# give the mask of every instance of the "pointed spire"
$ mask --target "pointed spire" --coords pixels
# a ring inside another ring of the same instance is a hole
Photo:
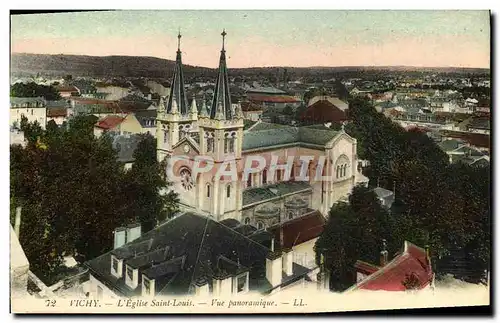
[[[170,101],[172,101],[172,105],[170,111],[171,114],[175,114],[179,113],[177,102],[178,101],[174,98],[174,99]]]
[[[193,114],[193,115],[198,113],[198,111],[196,103],[196,99],[194,95],[193,96],[191,107],[190,113]]]
[[[163,97],[164,96],[160,96],[160,98],[158,106],[158,111],[159,111],[163,112],[165,109],[165,103]]]
[[[231,108],[231,97],[229,89],[229,83],[226,62],[225,47],[225,37],[227,34],[224,29],[221,34],[223,39],[217,78],[214,91],[214,95],[211,107],[210,114],[211,119],[217,119],[221,120],[228,119],[226,120],[234,118]]]
[[[166,109],[167,113],[173,113],[174,105],[173,101],[175,103],[177,112],[183,115],[187,115],[189,113],[188,108],[189,110],[188,102],[185,91],[184,78],[183,74],[182,53],[180,49],[180,41],[182,36],[179,29],[178,37],[178,48],[176,54],[176,61],[173,79],[171,85],[170,94],[167,105]]]
[[[224,109],[221,103],[219,101],[219,106],[218,104],[217,108],[215,112],[215,116],[214,119],[219,120],[224,120],[226,119],[224,113]]]
[[[200,116],[203,117],[208,117],[208,112],[205,97],[203,100],[202,107],[200,112]]]
[[[235,117],[239,119],[242,119],[244,116],[242,112],[241,105],[241,104],[239,101],[235,108]]]

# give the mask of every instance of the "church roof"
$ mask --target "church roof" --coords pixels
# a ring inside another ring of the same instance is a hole
[[[210,119],[218,119],[229,120],[234,118],[234,114],[231,108],[231,97],[229,89],[229,80],[227,71],[226,58],[226,53],[224,47],[224,41],[226,33],[224,30],[221,35],[223,36],[223,43],[220,58],[218,71],[210,113]]]
[[[242,150],[248,150],[287,145],[325,145],[335,137],[340,132],[333,130],[327,130],[313,129],[309,127],[297,127],[278,125],[270,123],[260,123],[262,124],[257,124],[246,132],[243,138],[243,145]]]
[[[296,182],[291,181],[287,182],[282,182],[275,184],[264,186],[262,187],[248,188],[243,191],[243,207],[247,206],[268,200],[279,198],[285,195],[292,194],[306,190],[310,190],[312,189],[309,183],[304,181],[298,181]]]
[[[180,40],[181,36],[179,32],[178,39],[178,48],[176,56],[176,61],[174,73],[170,90],[170,95],[167,103],[166,112],[169,113],[175,112],[175,110],[182,115],[187,115],[189,112],[189,107],[185,90],[184,82],[183,67],[180,46]],[[171,109],[174,108],[174,111]]]

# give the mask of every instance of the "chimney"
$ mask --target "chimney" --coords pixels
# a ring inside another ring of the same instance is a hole
[[[122,227],[119,227],[115,229],[114,234],[114,249],[118,248],[122,246],[126,243],[126,229]]]
[[[281,285],[282,277],[282,264],[283,260],[281,256],[281,252],[275,252],[271,252],[267,255],[266,260],[266,278],[272,286],[273,288]]]
[[[431,264],[430,249],[429,245],[425,245],[425,252],[427,264],[430,268]]]
[[[21,219],[21,215],[22,207],[16,207],[16,212],[15,221],[14,230],[18,238],[20,237],[20,231]]]
[[[283,272],[288,276],[294,275],[293,274],[293,249],[288,249],[283,252],[282,269]]]
[[[141,225],[138,223],[134,224],[132,224],[127,226],[126,233],[126,243],[128,243],[135,240],[141,236]]]
[[[384,267],[388,262],[388,253],[386,244],[386,240],[384,239],[382,240],[383,244],[382,250],[380,253],[380,267]]]

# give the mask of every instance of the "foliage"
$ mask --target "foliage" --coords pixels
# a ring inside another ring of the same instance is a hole
[[[327,258],[338,257],[339,248],[344,247],[343,252],[350,253],[349,262],[327,260],[331,265],[332,275],[344,271],[352,270],[353,259],[377,261],[379,240],[387,239],[389,254],[393,254],[403,245],[404,239],[421,246],[429,245],[433,259],[452,260],[456,251],[467,255],[467,264],[463,271],[464,277],[472,272],[479,277],[489,268],[491,239],[490,234],[490,169],[482,167],[473,167],[463,164],[449,164],[446,154],[429,138],[424,134],[405,130],[375,110],[366,99],[353,99],[350,103],[351,122],[346,127],[346,132],[358,140],[358,158],[369,160],[370,165],[365,174],[370,178],[372,186],[375,182],[390,190],[395,190],[395,202],[387,215],[373,205],[367,192],[362,194],[359,188],[354,189],[350,197],[350,213],[354,218],[354,223],[342,219],[347,215],[346,206],[335,205],[331,208],[329,223],[317,243],[328,248]],[[435,273],[445,273],[452,267],[444,261],[433,261]],[[328,237],[341,234],[348,241],[336,242]],[[351,266],[347,268],[336,268],[342,265]],[[342,284],[353,284],[354,280]],[[356,228],[364,233],[356,232]],[[460,273],[456,274],[461,279]]]
[[[59,93],[53,86],[39,85],[34,82],[28,83],[16,83],[11,86],[10,91],[10,97],[43,97],[47,100],[58,100],[61,98]]]
[[[148,138],[141,144],[136,156],[138,163],[130,172],[125,172],[123,164],[117,161],[117,155],[108,136],[93,137],[93,118],[86,116],[79,116],[70,120],[67,127],[58,127],[49,123],[45,131],[38,128],[36,124],[23,123],[24,132],[28,134],[28,144],[24,147],[12,144],[10,159],[11,183],[10,190],[14,205],[10,207],[22,206],[22,218],[20,234],[20,242],[30,262],[30,268],[36,274],[49,280],[56,275],[65,254],[73,255],[80,261],[92,259],[111,249],[113,245],[113,232],[116,227],[140,220],[147,231],[157,224],[144,216],[162,218],[163,203],[169,207],[176,206],[177,200],[170,200],[172,196],[162,197],[157,193],[161,185],[168,186],[166,179],[160,176],[153,147],[154,139]]]

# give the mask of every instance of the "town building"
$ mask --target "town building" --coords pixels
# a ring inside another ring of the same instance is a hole
[[[12,125],[19,127],[23,116],[27,118],[28,122],[37,122],[44,130],[47,122],[47,117],[46,100],[41,97],[28,97],[24,98],[14,97],[10,97],[10,125]]]
[[[138,297],[151,297],[181,295],[190,295],[204,297],[240,295],[251,292],[267,295],[300,281],[311,281],[316,279],[317,270],[303,266],[293,261],[293,250],[281,247],[280,240],[275,240],[274,236],[246,230],[244,225],[226,221],[217,222],[210,218],[187,212],[174,218],[137,238],[136,234],[140,234],[140,227],[119,228],[115,233],[115,239],[121,241],[117,248],[87,263],[90,273],[90,294],[97,298]],[[283,236],[282,240],[292,239]],[[281,234],[286,235],[288,231]]]
[[[348,104],[344,102],[337,98],[328,96],[316,96],[310,100],[308,106],[301,116],[301,120],[306,123],[312,124],[332,122],[337,123],[343,123],[349,119],[348,112]]]
[[[432,288],[434,283],[434,275],[428,250],[419,247],[405,240],[403,250],[396,255],[392,260],[389,260],[388,252],[385,247],[385,240],[384,247],[380,254],[380,262],[378,265],[372,264],[359,260],[355,263],[355,267],[357,274],[357,283],[350,288],[345,292],[352,292],[358,290],[365,290],[378,291],[376,290],[391,291],[420,290],[426,288]]]

